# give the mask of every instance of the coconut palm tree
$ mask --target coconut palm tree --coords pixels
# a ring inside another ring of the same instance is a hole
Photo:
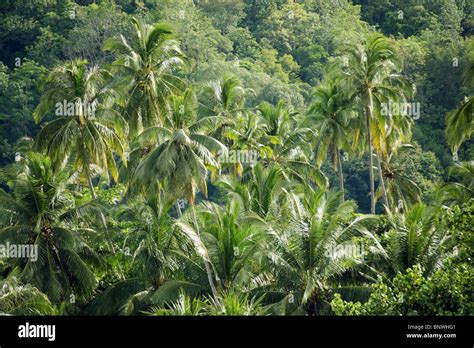
[[[206,197],[207,193],[207,186],[208,172],[217,170],[219,166],[214,156],[219,151],[224,152],[228,149],[220,142],[212,137],[205,134],[212,126],[212,118],[203,118],[196,120],[197,101],[191,89],[187,89],[182,95],[172,95],[169,102],[170,108],[164,121],[164,127],[157,126],[149,128],[144,132],[147,137],[156,136],[156,145],[141,161],[135,170],[133,182],[138,187],[144,188],[148,191],[153,190],[157,192],[165,188],[168,195],[174,199],[186,198],[191,207],[195,227],[199,235],[199,228],[196,218],[194,205],[196,196],[196,190],[200,190]],[[208,261],[204,258],[206,269],[213,294],[217,296],[211,271]]]
[[[277,166],[265,167],[259,163],[252,170],[250,179],[247,183],[250,195],[250,209],[262,218],[266,220],[274,218],[275,211],[278,207],[278,199],[286,193],[285,186],[289,186],[283,175],[281,168]]]
[[[229,119],[236,118],[241,113],[245,103],[245,95],[250,91],[243,88],[240,81],[237,77],[230,75],[225,75],[221,80],[209,82],[204,86],[201,92],[200,97],[202,103],[201,108],[202,108],[201,113],[208,116],[222,116]]]
[[[60,170],[69,159],[74,162],[74,166],[79,170],[87,183],[93,198],[97,199],[92,181],[93,169],[100,170],[103,176],[108,177],[110,172],[116,181],[118,176],[114,155],[120,156],[126,165],[126,160],[124,150],[124,145],[122,140],[126,133],[126,125],[122,118],[111,109],[114,93],[105,85],[107,72],[97,67],[88,68],[86,60],[75,60],[59,66],[53,69],[46,80],[45,91],[34,113],[35,122],[40,122],[48,112],[56,110],[56,117],[42,127],[36,140],[36,148],[49,156],[56,170]]]
[[[226,292],[230,290],[249,291],[253,287],[258,287],[259,272],[257,259],[265,239],[265,222],[255,214],[243,213],[238,200],[229,200],[225,207],[209,202],[203,202],[198,214],[201,227],[201,237],[208,251],[210,261],[216,274],[218,290]]]
[[[462,104],[456,109],[447,114],[447,123],[445,132],[447,141],[453,153],[456,153],[462,143],[469,139],[474,131],[474,124],[473,120],[474,108],[474,96],[466,96]],[[470,89],[474,88],[474,54],[471,53],[471,57],[464,75],[464,85]]]
[[[164,122],[163,126],[150,127],[140,135],[140,139],[153,139],[155,144],[142,159],[135,170],[132,183],[136,183],[138,187],[144,187],[148,190],[153,189],[158,192],[165,186],[169,197],[186,198],[188,202],[194,203],[197,189],[207,196],[207,186],[208,172],[217,170],[219,165],[214,157],[219,151],[224,152],[228,149],[218,140],[206,134],[211,132],[214,125],[214,117],[207,117],[197,120],[197,104],[195,96],[191,89],[187,89],[182,95],[172,95],[169,102],[170,107]]]
[[[149,25],[141,18],[132,17],[132,22],[134,31],[133,40],[129,41],[124,37],[110,39],[105,42],[104,49],[112,52],[118,57],[112,66],[112,70],[116,75],[116,87],[125,92],[123,104],[125,117],[130,127],[130,136],[133,137],[142,132],[145,128],[162,124],[164,115],[167,110],[168,97],[179,90],[183,82],[173,73],[183,66],[183,57],[177,41],[172,38],[173,30],[168,24],[161,23],[153,25]]]
[[[364,225],[371,218],[367,216],[353,217],[356,206],[354,201],[342,201],[342,192],[327,192],[306,187],[303,195],[292,194],[288,202],[288,214],[274,225],[271,237],[272,241],[271,247],[266,251],[270,265],[270,273],[274,275],[274,282],[269,289],[268,297],[279,298],[278,304],[274,306],[274,310],[290,310],[296,313],[313,313],[321,312],[325,302],[329,299],[331,287],[336,284],[337,279],[348,269],[355,266],[361,261],[356,259],[363,256],[349,253],[353,249],[352,237],[359,235],[365,235],[373,238]]]
[[[227,131],[233,127],[246,110],[244,109],[245,103],[245,96],[250,92],[242,86],[240,81],[237,77],[230,75],[225,75],[222,80],[212,81],[204,85],[200,94],[200,114],[207,116],[219,116],[222,120],[221,124],[217,127],[213,136],[224,141],[229,140],[224,136]],[[225,144],[230,146],[230,143]]]
[[[339,85],[340,81],[336,80],[329,80],[327,83],[317,87],[313,94],[314,102],[310,109],[309,114],[308,121],[317,132],[317,136],[315,153],[317,164],[319,168],[329,154],[332,167],[339,172],[339,187],[342,193],[342,198],[344,201],[344,178],[342,169],[341,150],[349,150],[348,133],[348,125],[351,112],[348,108],[348,100],[343,89]]]
[[[244,211],[253,213],[266,221],[274,221],[275,217],[279,215],[283,204],[287,196],[291,190],[300,191],[301,187],[292,182],[290,182],[286,179],[280,166],[274,165],[266,167],[261,163],[257,163],[257,165],[245,172],[242,178],[238,178],[227,176],[219,178],[215,183],[226,197],[237,200]]]
[[[171,205],[165,198],[163,194],[157,195],[148,195],[144,197],[138,197],[117,208],[116,217],[117,222],[131,223],[127,237],[124,241],[124,245],[130,250],[134,251],[132,255],[133,259],[132,268],[136,270],[137,275],[147,283],[151,284],[153,289],[157,289],[164,283],[171,278],[169,275],[178,270],[178,262],[176,256],[173,252],[176,245],[174,239],[176,237],[171,231],[173,222],[169,213]]]
[[[73,295],[83,299],[90,296],[97,283],[96,277],[87,263],[91,262],[96,265],[100,265],[99,258],[87,242],[87,236],[94,233],[93,229],[87,225],[83,228],[78,227],[83,217],[87,218],[88,213],[96,211],[97,207],[90,203],[82,206],[75,206],[74,198],[67,188],[68,182],[71,182],[71,171],[66,170],[54,175],[52,162],[48,158],[36,153],[29,153],[20,166],[19,170],[14,167],[14,172],[8,181],[11,193],[0,190],[0,243],[27,244],[36,249],[36,257],[31,257],[26,259],[18,258],[13,261],[12,265],[19,268],[21,272],[20,279],[34,286],[47,295],[51,301],[57,303]]]
[[[186,295],[198,293],[205,291],[206,287],[200,285],[200,278],[195,278],[196,282],[190,282],[192,275],[186,274],[186,282],[179,276],[186,272],[186,268],[196,262],[192,257],[194,248],[200,240],[197,235],[186,230],[177,228],[178,223],[173,219],[170,213],[172,203],[163,192],[156,194],[141,195],[130,197],[127,203],[119,205],[114,209],[115,223],[121,226],[127,226],[127,232],[122,241],[123,249],[128,251],[131,261],[127,270],[128,278],[119,282],[112,284],[95,298],[87,308],[86,313],[97,315],[138,314],[150,307],[154,307],[175,300],[178,291],[183,291]]]
[[[272,157],[272,150],[267,144],[263,144],[265,134],[265,123],[257,112],[244,112],[234,123],[232,127],[228,127],[223,135],[224,141],[226,140],[231,144],[229,148],[230,151],[234,151],[234,154],[243,153],[245,154],[244,161],[240,156],[236,156],[236,161],[220,162],[223,168],[229,167],[230,171],[234,173],[238,176],[242,176],[243,172],[256,164],[259,158]]]
[[[401,149],[410,149],[414,147],[409,144],[401,144],[396,147],[392,148],[386,159],[380,164],[384,180],[386,184],[386,188],[388,203],[387,207],[393,207],[400,212],[407,210],[408,206],[420,202],[421,198],[421,190],[417,184],[410,178],[406,175],[404,165],[403,163],[396,162],[396,154]],[[380,197],[383,193],[380,185],[376,193],[376,198]]]
[[[226,310],[226,301],[235,294],[245,294],[258,288],[265,283],[265,276],[260,273],[260,265],[259,260],[262,256],[261,252],[265,237],[265,222],[255,213],[242,211],[238,200],[230,198],[225,208],[207,201],[201,203],[197,208],[197,215],[193,211],[190,217],[185,213],[180,221],[176,223],[176,228],[183,235],[188,235],[194,244],[194,248],[201,258],[208,261],[209,266],[215,275],[216,287],[212,293],[213,297],[209,299],[213,312],[223,310],[222,314],[233,315]],[[245,297],[247,303],[248,297]]]
[[[438,202],[444,205],[451,206],[471,201],[474,196],[474,161],[467,162],[462,162],[449,168],[448,173],[450,181],[440,187],[436,194],[436,198]]]
[[[378,34],[367,39],[363,44],[354,46],[346,51],[350,64],[343,70],[347,77],[347,82],[351,95],[350,99],[362,110],[362,116],[359,120],[359,126],[354,133],[353,144],[357,146],[362,129],[366,134],[366,140],[368,147],[370,188],[371,213],[375,215],[375,188],[373,170],[374,166],[373,162],[374,148],[379,153],[383,151],[383,142],[378,140],[384,139],[387,126],[391,124],[391,118],[381,113],[382,103],[404,100],[404,96],[412,90],[410,83],[398,73],[400,69],[397,64],[395,52],[388,40]],[[383,180],[380,180],[385,201],[387,201]]]
[[[448,113],[446,121],[447,122],[446,131],[446,138],[453,153],[456,153],[462,143],[469,139],[474,131],[474,124],[473,120],[474,108],[474,96],[468,96],[457,109]]]
[[[310,128],[302,127],[296,117],[298,115],[285,105],[284,101],[280,100],[275,106],[265,102],[261,103],[258,109],[265,123],[265,133],[260,141],[270,149],[262,159],[262,163],[267,167],[278,166],[287,181],[293,180],[303,184],[309,180],[321,187],[328,187],[328,180],[322,171],[311,163],[311,158],[309,154],[311,151],[309,146],[314,134]]]

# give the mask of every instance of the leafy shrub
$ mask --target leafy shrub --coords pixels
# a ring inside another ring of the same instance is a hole
[[[473,296],[473,268],[463,264],[452,268],[448,265],[434,273],[432,277],[428,278],[423,277],[421,267],[417,266],[407,269],[406,273],[397,275],[393,280],[393,284],[388,284],[380,278],[372,287],[372,292],[367,302],[363,303],[357,302],[346,302],[336,293],[331,306],[336,315],[474,315]]]

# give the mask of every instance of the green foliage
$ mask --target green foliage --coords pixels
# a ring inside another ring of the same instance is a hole
[[[428,278],[424,277],[421,268],[416,266],[407,270],[405,274],[398,274],[390,285],[379,279],[376,284],[371,286],[372,292],[367,302],[363,303],[357,302],[345,302],[338,293],[331,303],[332,310],[338,315],[458,315],[472,315],[474,311],[472,287],[473,271],[468,265],[464,264],[453,268],[447,267],[438,271]]]
[[[42,293],[36,288],[29,284],[24,285],[16,278],[12,276],[0,282],[0,315],[14,315],[18,316],[27,315],[53,315],[57,314],[57,310],[51,303],[46,295]]]
[[[473,120],[474,111],[473,107],[474,101],[474,96],[471,95],[467,97],[465,97],[463,102],[457,109],[450,112],[447,117],[446,136],[449,145],[455,154],[462,143],[468,140],[474,131]],[[464,79],[467,91],[472,92],[474,88],[474,40],[470,40],[469,43],[468,62],[465,70]]]
[[[112,69],[116,74],[121,75],[116,86],[125,92],[125,103],[124,107],[125,119],[128,121],[132,137],[142,132],[144,128],[161,124],[167,104],[167,97],[173,92],[177,90],[180,80],[172,73],[182,65],[181,52],[177,42],[172,39],[173,30],[169,25],[162,23],[152,26],[145,23],[143,19],[133,17],[132,21],[134,28],[134,41],[130,42],[121,34],[120,38],[109,38],[104,45],[104,49],[112,52],[117,56]]]
[[[427,207],[423,204],[418,203],[410,207],[408,211],[403,213],[388,214],[387,219],[389,229],[381,238],[382,244],[386,247],[382,253],[390,266],[392,274],[396,274],[416,265],[420,265],[423,274],[428,275],[435,271],[452,252],[452,244],[449,248],[449,236],[436,208],[431,207]]]
[[[418,34],[425,29],[429,29],[440,28],[444,30],[460,31],[461,27],[461,21],[463,17],[464,2],[459,2],[452,0],[441,1],[437,0],[429,0],[421,2],[416,0],[403,1],[403,3],[386,0],[380,1],[360,0],[356,0],[355,3],[362,4],[362,17],[372,24],[378,24],[384,33],[388,35],[392,34],[394,35],[401,34],[407,37]]]
[[[212,315],[243,316],[263,314],[263,309],[261,303],[262,299],[250,298],[248,294],[240,294],[232,292],[227,292],[220,296],[218,302],[212,299],[192,297],[184,293],[180,293],[179,299],[163,307],[153,307],[144,313],[148,315],[161,316],[189,316]]]
[[[0,244],[21,243],[38,248],[38,259],[0,256],[0,314],[125,315],[472,315],[472,225],[474,177],[472,140],[473,46],[473,6],[466,0],[349,1],[295,0],[236,1],[172,0],[21,1],[6,0],[0,6]],[[407,114],[386,105],[420,104],[419,114]]]
[[[458,249],[458,254],[455,259],[458,262],[463,261],[468,263],[472,261],[473,256],[474,234],[474,227],[472,223],[474,216],[474,202],[472,199],[461,204],[457,205],[447,211],[447,227],[450,235],[452,235],[453,243]]]
[[[46,74],[46,69],[33,61],[29,60],[24,60],[20,66],[13,69],[9,69],[0,62],[0,160],[0,164],[5,165],[13,160],[15,152],[15,147],[21,138],[28,135],[35,136],[38,131],[31,116],[34,109],[40,98],[40,94],[37,82],[42,80]]]
[[[90,296],[97,283],[96,277],[86,261],[98,264],[97,256],[93,249],[87,244],[87,235],[95,231],[81,229],[79,221],[84,215],[94,210],[94,206],[74,206],[71,192],[67,189],[67,183],[70,179],[71,173],[67,170],[58,175],[54,174],[51,162],[48,158],[36,153],[31,153],[20,163],[12,167],[7,175],[7,181],[12,194],[0,190],[0,220],[2,224],[0,231],[0,241],[3,245],[7,243],[27,244],[36,250],[36,257],[25,258],[11,258],[11,267],[17,266],[21,269],[21,280],[30,283],[49,296],[52,302],[58,302],[74,293],[78,295],[78,300],[83,300]]]
[[[450,206],[460,204],[468,203],[472,200],[474,187],[474,161],[463,162],[449,168],[448,173],[450,180],[439,188],[436,194],[436,199],[441,203]]]
[[[36,148],[50,156],[56,169],[61,168],[67,158],[71,157],[75,158],[75,167],[81,169],[83,176],[88,182],[93,198],[96,198],[91,182],[91,165],[95,165],[99,169],[103,170],[103,176],[108,178],[109,172],[116,181],[118,174],[114,157],[114,153],[120,156],[125,160],[122,140],[127,126],[123,123],[123,119],[111,109],[110,104],[114,94],[103,86],[107,73],[97,67],[86,68],[87,61],[81,60],[76,60],[54,68],[46,80],[45,90],[33,115],[36,122],[40,122],[46,114],[54,109],[57,117],[42,128],[38,135]]]

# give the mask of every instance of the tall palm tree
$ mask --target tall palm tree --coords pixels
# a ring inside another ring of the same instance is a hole
[[[137,184],[137,187],[144,187],[149,190],[154,188],[158,193],[164,186],[170,197],[186,198],[190,204],[194,202],[197,189],[207,196],[207,186],[208,172],[217,170],[219,166],[215,158],[215,154],[220,151],[225,152],[226,148],[221,142],[206,134],[211,132],[215,126],[213,116],[196,119],[197,103],[195,95],[191,89],[187,89],[182,95],[174,95],[169,98],[169,110],[162,126],[149,127],[140,135],[140,139],[153,139],[155,144],[137,165],[132,182]]]
[[[380,184],[378,189],[379,195],[376,194],[376,198],[382,196],[385,210],[389,210],[394,207],[394,199],[391,200],[390,194],[396,193],[391,189],[395,188],[393,179],[401,179],[397,182],[406,188],[405,192],[409,195],[408,200],[403,199],[403,197],[398,198],[398,202],[401,199],[406,202],[411,200],[413,202],[419,200],[419,189],[417,189],[417,185],[407,178],[399,175],[393,175],[397,173],[400,175],[401,171],[389,167],[393,163],[396,157],[398,149],[412,146],[403,142],[411,138],[411,127],[413,122],[411,118],[403,115],[388,115],[389,120],[388,124],[382,125],[386,128],[384,132],[377,132],[377,140],[374,140],[376,151],[376,158]],[[402,184],[403,180],[405,184]]]
[[[396,147],[392,148],[384,162],[380,161],[380,166],[384,180],[386,183],[386,190],[388,202],[387,207],[393,207],[399,211],[406,211],[409,206],[418,202],[419,203],[421,199],[421,190],[417,184],[410,178],[406,175],[404,163],[400,163],[395,160],[399,149],[410,149],[414,147],[409,144],[401,144]],[[382,193],[380,185],[376,193],[376,197],[380,197]]]
[[[37,123],[41,121],[47,113],[55,109],[60,115],[44,125],[38,135],[36,142],[37,149],[46,153],[51,159],[56,169],[61,169],[69,159],[73,160],[76,168],[80,170],[88,185],[92,196],[95,200],[96,195],[92,180],[93,175],[92,171],[93,167],[102,170],[102,175],[108,177],[110,172],[116,181],[118,174],[114,154],[121,156],[123,162],[126,163],[123,144],[122,140],[126,132],[126,125],[121,117],[110,108],[114,94],[105,84],[107,72],[97,67],[88,68],[86,60],[75,60],[53,68],[46,81],[45,91],[34,113],[34,118]]]
[[[197,189],[207,196],[207,180],[209,170],[215,171],[219,166],[215,158],[215,153],[227,151],[226,147],[220,142],[212,137],[204,134],[212,129],[212,118],[203,118],[196,120],[197,100],[191,89],[187,89],[182,95],[174,95],[170,97],[170,108],[164,121],[164,127],[157,126],[148,128],[142,135],[149,137],[155,136],[157,145],[142,159],[135,171],[133,181],[136,185],[149,191],[154,189],[156,193],[165,188],[170,197],[177,199],[185,197],[190,204],[196,229],[199,234],[199,227],[197,222],[194,204]],[[214,295],[217,295],[211,270],[208,261],[204,259],[210,285]]]
[[[21,269],[21,280],[30,283],[49,296],[52,302],[58,303],[74,294],[84,299],[89,296],[97,284],[97,280],[86,261],[92,261],[98,266],[99,258],[87,243],[87,235],[94,232],[91,228],[78,228],[81,215],[86,219],[88,213],[97,209],[94,205],[75,206],[74,198],[67,188],[67,184],[71,181],[71,173],[68,169],[54,175],[52,163],[48,158],[36,153],[30,153],[9,180],[11,195],[0,189],[0,243],[27,244],[37,250],[37,259],[32,258],[15,260],[12,265]]]
[[[112,66],[112,70],[117,76],[116,83],[118,88],[125,91],[124,104],[125,117],[130,127],[130,136],[135,136],[145,129],[151,126],[161,125],[167,109],[168,97],[181,88],[182,81],[173,73],[183,65],[182,55],[177,41],[172,38],[173,30],[168,24],[161,23],[153,25],[146,24],[144,19],[132,17],[134,32],[133,39],[130,43],[122,34],[119,39],[114,38],[106,41],[104,45],[104,49],[112,52],[118,57]]]
[[[371,213],[375,214],[375,189],[373,167],[374,146],[379,155],[383,148],[383,143],[378,141],[385,138],[386,126],[392,120],[381,114],[381,104],[391,101],[404,100],[404,95],[409,93],[412,89],[408,80],[398,74],[398,69],[395,53],[389,41],[380,35],[376,35],[368,38],[363,44],[352,47],[347,51],[349,58],[349,65],[344,72],[347,76],[348,87],[352,91],[351,100],[360,106],[363,115],[360,119],[359,128],[354,134],[353,144],[357,145],[361,128],[365,131],[368,148],[371,208]],[[381,182],[385,202],[387,200],[383,180]]]
[[[348,101],[344,91],[339,85],[340,81],[330,79],[327,83],[317,87],[313,95],[314,102],[310,109],[309,113],[308,122],[311,122],[311,126],[315,128],[318,134],[316,142],[316,162],[319,168],[328,155],[329,155],[333,168],[338,170],[339,176],[339,186],[342,193],[342,198],[344,201],[344,178],[342,169],[341,150],[348,150],[349,146],[348,137],[348,122],[352,112],[348,108]]]

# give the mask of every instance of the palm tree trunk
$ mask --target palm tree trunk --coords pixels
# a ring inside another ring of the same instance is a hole
[[[97,198],[94,187],[92,181],[91,172],[90,174],[89,164],[87,160],[85,160],[84,163],[84,169],[86,177],[87,182],[93,199],[96,200]],[[101,210],[98,214],[99,214],[99,218],[104,228],[107,230],[107,225],[106,220],[104,215]],[[111,243],[110,244],[113,252],[115,252],[113,247]]]
[[[371,109],[372,103],[372,99],[369,91],[369,101],[370,99],[369,105],[371,106],[366,107],[366,115],[367,131],[368,141],[369,163],[369,170],[370,190],[371,214],[375,214],[375,188],[373,171],[372,142],[370,126]]]
[[[380,183],[382,190],[382,194],[384,202],[385,208],[387,210],[389,210],[389,206],[388,197],[384,181],[383,174],[382,170],[381,165],[380,157],[376,154],[377,163],[379,178]]]
[[[339,176],[340,185],[340,189],[342,193],[342,201],[344,202],[345,199],[344,194],[344,178],[342,169],[342,165],[341,158],[339,150],[337,151]]]
[[[89,168],[89,163],[84,163],[84,167],[86,178],[88,185],[90,191],[93,199],[97,199],[97,194],[96,196],[95,190],[93,185],[91,176]]]
[[[93,199],[96,200],[97,198],[94,187],[92,182],[92,178],[90,173],[89,164],[86,160],[84,166],[85,173],[88,185]],[[104,215],[100,210],[99,215],[99,217],[104,228],[107,229],[107,225],[106,220]],[[113,251],[113,246],[112,249]]]
[[[218,301],[217,292],[214,282],[212,272],[208,261],[204,259],[205,270],[206,270],[207,275],[209,284],[211,288],[211,291],[215,300]],[[197,220],[194,204],[191,201],[191,206],[193,217],[195,228],[197,232],[198,236],[200,236],[199,226]]]
[[[178,199],[175,203],[175,205],[178,217],[179,219],[182,215],[182,212],[179,204],[179,200]]]

